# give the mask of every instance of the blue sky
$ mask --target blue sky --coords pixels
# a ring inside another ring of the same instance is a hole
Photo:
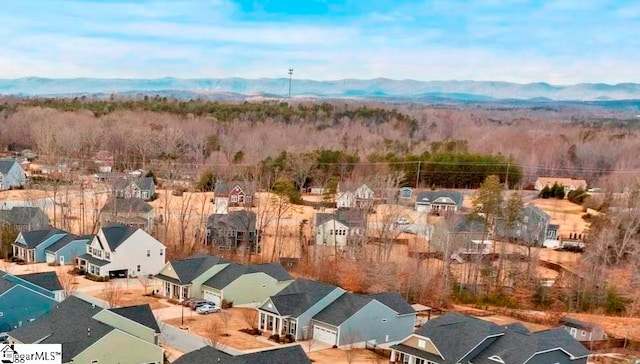
[[[54,77],[151,78],[168,76],[187,78],[212,77],[286,77],[288,67],[294,67],[294,77],[319,80],[380,77],[423,80],[500,80],[526,83],[541,81],[562,84],[585,82],[640,82],[640,1],[614,0],[540,1],[528,0],[440,0],[428,1],[406,0],[137,0],[22,0],[3,1],[0,20],[0,79],[31,76]]]

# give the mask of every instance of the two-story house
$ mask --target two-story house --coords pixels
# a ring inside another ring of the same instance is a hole
[[[374,206],[375,193],[370,187],[365,184],[361,184],[357,185],[352,183],[345,182],[341,182],[338,187],[338,192],[336,196],[336,204],[337,208],[353,208],[370,209]]]
[[[518,323],[502,326],[476,318],[455,313],[449,313],[429,321],[398,344],[391,347],[392,351],[390,359],[390,363],[417,364],[452,364],[463,363],[486,364],[531,364],[535,363],[546,364],[550,363],[563,364],[586,364],[589,351],[563,329],[558,328],[531,333],[526,327]]]
[[[251,207],[255,206],[255,197],[256,189],[255,184],[242,182],[232,181],[228,182],[222,181],[216,181],[214,188],[214,196],[215,214],[226,214],[228,211],[228,207]]]
[[[79,267],[88,273],[98,276],[114,278],[121,277],[157,274],[165,266],[166,247],[142,229],[120,224],[111,224],[101,228],[88,245],[86,253],[77,257],[77,263]]]
[[[128,178],[116,180],[113,185],[114,195],[119,198],[138,198],[147,201],[153,198],[155,194],[155,184],[152,177],[141,177],[133,179]]]
[[[104,309],[74,296],[70,296],[58,305],[48,314],[9,333],[9,342],[13,344],[62,344],[62,363],[154,363],[164,363],[164,351],[158,344],[159,327],[149,305],[136,306],[111,309]]]
[[[446,190],[438,190],[436,191],[424,191],[417,194],[415,205],[415,210],[419,212],[433,213],[436,214],[452,212],[457,212],[461,210],[463,206],[463,195],[460,191]]]
[[[113,223],[122,224],[142,229],[148,232],[152,232],[154,224],[154,211],[152,206],[141,198],[131,197],[133,198],[110,198],[103,207],[100,212],[100,222],[102,226]]]
[[[23,186],[26,182],[26,175],[24,170],[18,162],[14,159],[0,159],[0,190],[6,190]]]
[[[587,190],[587,181],[580,179],[567,178],[561,177],[538,177],[535,183],[534,188],[538,191],[542,191],[546,187],[551,188],[555,184],[562,186],[566,194],[567,193],[578,189]]]
[[[345,247],[351,243],[362,241],[366,235],[367,219],[367,214],[365,210],[359,209],[338,209],[331,213],[316,213],[315,218],[315,245],[325,245]]]
[[[557,229],[550,229],[551,216],[538,207],[533,204],[529,204],[522,209],[520,215],[520,219],[508,226],[503,219],[496,221],[496,233],[501,237],[518,241],[526,242],[527,244],[540,245],[547,239],[556,239],[557,233]]]
[[[233,211],[223,214],[213,214],[208,217],[207,224],[207,243],[212,244],[221,250],[241,249],[250,252],[258,253],[258,234],[256,224],[257,221],[255,212],[244,210]]]
[[[21,206],[14,206],[10,209],[6,209],[0,210],[0,225],[4,226],[8,225],[19,231],[24,231],[39,230],[47,228],[49,225],[49,219],[42,209],[37,207]]]

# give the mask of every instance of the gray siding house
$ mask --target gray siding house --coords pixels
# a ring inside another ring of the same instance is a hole
[[[362,295],[350,293],[345,293],[316,315],[313,319],[313,339],[327,344],[341,346],[359,346],[365,343],[379,344],[399,341],[412,333],[415,323],[416,312],[399,294],[390,292],[371,295]]]
[[[547,239],[555,239],[555,232],[548,236],[549,228],[549,224],[551,217],[541,209],[533,204],[529,204],[522,209],[520,216],[520,220],[511,226],[506,226],[506,222],[503,220],[498,221],[496,225],[496,231],[499,236],[513,240],[526,242],[531,244],[540,245]]]
[[[39,230],[47,228],[49,225],[49,218],[39,207],[19,206],[15,206],[10,209],[0,210],[0,224],[12,226],[14,228],[18,231],[24,231]]]
[[[213,214],[208,217],[207,226],[207,243],[212,244],[220,250],[231,250],[242,249],[252,253],[259,253],[258,234],[256,226],[256,213],[250,211],[242,210],[240,211],[233,211],[223,214]]]
[[[535,332],[530,331],[520,323],[516,323],[502,326],[476,318],[455,313],[449,313],[429,321],[419,329],[396,345],[392,346],[390,363],[435,364],[452,364],[463,363],[486,364],[506,363],[511,364],[586,364],[589,352],[582,344],[573,338],[562,328],[557,328]]]
[[[0,159],[0,190],[7,190],[13,188],[20,187],[24,185],[26,181],[26,177],[25,172],[20,164],[16,160],[12,159]]]
[[[592,323],[575,319],[570,317],[563,317],[560,321],[560,323],[571,336],[577,340],[582,341],[594,341],[606,339],[606,335],[602,326]]]
[[[297,279],[277,294],[269,298],[258,307],[259,316],[258,321],[259,329],[263,331],[270,331],[274,334],[282,335],[291,334],[295,340],[310,338],[312,334],[312,318],[346,292],[342,288],[309,280]]]
[[[457,191],[447,190],[439,190],[437,191],[426,191],[418,193],[415,204],[416,211],[421,212],[434,213],[457,212],[461,210],[463,206],[463,194]]]
[[[114,182],[113,187],[116,197],[121,198],[138,198],[147,201],[153,198],[155,194],[155,184],[152,177],[142,177],[135,179],[119,179]]]

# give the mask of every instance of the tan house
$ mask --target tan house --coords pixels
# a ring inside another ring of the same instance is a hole
[[[575,179],[571,178],[551,177],[538,177],[534,186],[535,190],[540,191],[546,187],[551,187],[556,184],[563,186],[565,193],[571,192],[580,188],[585,191],[587,190],[587,182],[584,180]]]

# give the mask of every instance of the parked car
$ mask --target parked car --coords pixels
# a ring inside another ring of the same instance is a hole
[[[410,224],[409,220],[403,217],[400,217],[396,219],[396,224],[399,225],[406,225]]]
[[[9,338],[7,333],[0,333],[0,344],[8,344],[8,338]]]
[[[203,304],[205,305],[199,306],[196,310],[197,313],[204,314],[215,313],[220,312],[221,309],[212,305],[207,304]]]
[[[202,299],[192,299],[194,300],[190,300],[189,305],[190,308],[195,310],[196,309],[201,306],[206,305],[216,306],[215,305],[215,303]]]
[[[190,305],[193,300],[194,299],[186,299],[181,302],[181,305],[186,307],[190,307]]]

